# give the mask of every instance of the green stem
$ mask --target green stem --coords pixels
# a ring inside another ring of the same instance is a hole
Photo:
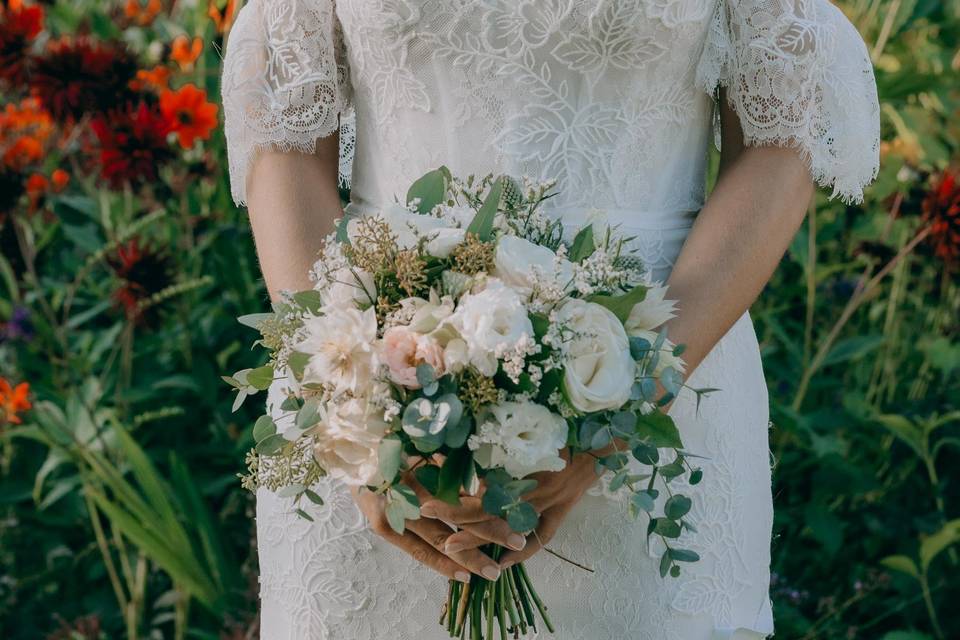
[[[547,613],[547,609],[539,595],[533,587],[532,582],[527,573],[523,564],[516,565],[519,569],[520,574],[533,598],[536,605],[545,624],[552,634],[555,630]]]

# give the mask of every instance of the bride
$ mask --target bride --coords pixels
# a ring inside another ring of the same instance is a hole
[[[646,544],[644,524],[628,521],[618,497],[602,492],[588,455],[543,482],[535,505],[543,517],[537,536],[512,536],[504,522],[486,515],[467,499],[455,510],[440,504],[400,536],[389,529],[376,496],[322,481],[317,488],[326,505],[311,508],[312,523],[293,514],[289,502],[261,488],[256,499],[263,640],[437,640],[447,636],[437,621],[448,578],[495,577],[505,565],[526,559],[563,640],[690,640],[763,638],[774,631],[768,592],[772,515],[767,396],[757,341],[747,309],[761,291],[801,223],[816,182],[846,201],[858,201],[877,171],[879,127],[876,91],[869,56],[856,30],[828,0],[251,0],[240,13],[228,42],[222,86],[233,197],[248,206],[262,271],[271,295],[310,287],[307,274],[321,240],[342,214],[339,186],[350,186],[350,209],[361,215],[404,195],[405,186],[428,170],[446,164],[455,175],[502,173],[560,180],[549,212],[574,226],[589,221],[619,226],[679,303],[679,315],[668,324],[671,340],[684,344],[690,387],[721,389],[698,404],[694,395],[680,395],[670,410],[690,451],[704,456],[704,481],[691,489],[697,531],[686,544],[703,558],[677,579],[658,577],[658,549]],[[706,198],[707,150],[716,133],[721,144],[719,179]],[[270,388],[267,408],[282,421],[283,379]],[[515,549],[496,563],[477,549],[490,540]],[[555,552],[586,567],[577,567],[540,548]]]

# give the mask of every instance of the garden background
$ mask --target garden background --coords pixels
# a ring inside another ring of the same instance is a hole
[[[238,484],[257,402],[231,413],[232,391],[219,374],[261,364],[249,347],[255,336],[234,319],[267,304],[245,213],[230,202],[218,92],[223,43],[238,9],[233,0],[0,0],[0,627],[1,639],[254,638],[257,634],[253,500]],[[772,590],[779,638],[918,640],[960,636],[960,463],[960,0],[849,0],[839,3],[867,41],[877,70],[883,120],[882,170],[863,205],[847,206],[819,195],[780,269],[753,310],[771,389],[776,510]]]

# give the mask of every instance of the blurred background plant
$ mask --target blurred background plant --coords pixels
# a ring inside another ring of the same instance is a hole
[[[257,632],[252,500],[235,479],[252,440],[248,427],[257,412],[230,414],[231,392],[218,373],[262,364],[245,348],[251,335],[232,319],[267,303],[245,215],[229,201],[217,89],[223,41],[238,11],[233,0],[0,0],[0,616],[0,637],[14,639],[253,638]],[[917,640],[960,637],[960,618],[950,603],[960,602],[960,473],[960,0],[847,0],[839,4],[865,37],[877,68],[884,132],[882,173],[861,207],[818,199],[780,269],[753,311],[762,343],[772,403],[776,514],[772,589],[780,638]]]

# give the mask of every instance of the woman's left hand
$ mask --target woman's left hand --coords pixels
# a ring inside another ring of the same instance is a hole
[[[525,546],[519,550],[507,550],[501,557],[499,561],[501,570],[524,561],[533,555],[551,540],[568,514],[586,492],[599,478],[595,470],[595,456],[583,453],[574,456],[572,462],[566,454],[568,465],[560,472],[542,472],[529,476],[537,481],[537,487],[522,497],[531,504],[540,517],[538,527],[528,535]],[[469,509],[434,499],[424,502],[421,512],[425,517],[437,518],[463,529],[447,538],[446,547],[447,552],[480,547],[490,543],[489,539],[483,538],[483,531],[474,531],[470,523],[476,518]]]

